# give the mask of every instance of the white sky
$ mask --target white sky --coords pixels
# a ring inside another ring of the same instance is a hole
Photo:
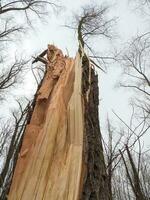
[[[75,33],[69,29],[63,27],[64,24],[71,21],[72,12],[77,13],[83,5],[94,1],[83,0],[78,0],[74,1],[70,0],[62,0],[62,5],[66,6],[65,11],[63,11],[57,16],[51,16],[48,20],[47,24],[39,24],[38,28],[34,31],[31,31],[29,35],[24,39],[22,47],[31,55],[35,52],[39,52],[46,48],[48,43],[57,45],[65,54],[67,49],[70,55],[74,57],[77,50],[77,41]],[[120,72],[119,67],[115,64],[108,69],[108,73],[106,75],[98,71],[99,76],[100,80],[100,99],[102,99],[101,104],[101,118],[105,119],[104,118],[107,112],[111,113],[111,109],[113,109],[122,117],[126,120],[130,117],[129,116],[127,111],[128,103],[128,96],[127,91],[119,89],[114,89],[114,85],[116,84],[116,80],[120,78],[119,76]],[[115,28],[116,33],[121,37],[115,40],[114,40],[112,45],[123,47],[121,45],[137,33],[145,29],[145,19],[142,19],[141,16],[131,10],[128,4],[128,0],[114,0],[112,1],[108,0],[108,4],[112,5],[110,16],[114,16],[118,17],[118,24]],[[108,47],[102,40],[98,40],[98,44],[95,38],[95,44],[96,50],[101,51],[106,51]],[[103,1],[95,1],[101,3]]]
[[[34,30],[30,31],[27,35],[24,36],[23,41],[17,43],[18,47],[14,47],[14,52],[18,49],[25,53],[27,55],[35,55],[38,51],[38,53],[47,48],[47,44],[55,44],[58,48],[62,49],[65,54],[67,49],[70,55],[74,57],[77,50],[77,41],[76,36],[74,32],[68,29],[63,27],[64,23],[71,22],[72,13],[78,12],[83,5],[94,1],[90,0],[74,0],[76,1],[68,0],[61,0],[62,4],[65,8],[58,15],[54,16],[52,15],[48,17],[47,23],[43,23],[38,22]],[[106,118],[107,112],[115,121],[115,118],[111,111],[112,109],[123,119],[128,122],[130,117],[130,110],[128,106],[130,94],[127,90],[119,89],[114,89],[115,84],[120,78],[120,70],[116,63],[109,67],[107,75],[98,71],[99,76],[100,96],[100,106],[101,114],[100,112],[101,123],[104,127],[104,122]],[[138,33],[143,32],[148,28],[144,17],[136,12],[132,10],[134,8],[128,5],[128,0],[108,0],[107,2],[112,5],[111,11],[109,15],[118,17],[118,23],[115,29],[116,32],[119,36],[119,38],[114,40],[109,46],[109,47],[113,46],[122,47],[124,42],[128,41],[131,37],[136,35]],[[23,87],[24,89],[20,89],[22,94],[27,95],[33,94],[33,86],[32,81],[33,78],[30,74],[26,83]],[[101,40],[95,40],[95,45],[96,50],[101,51],[106,51],[108,48],[107,44]],[[93,2],[97,2],[101,3],[102,1],[98,0]]]

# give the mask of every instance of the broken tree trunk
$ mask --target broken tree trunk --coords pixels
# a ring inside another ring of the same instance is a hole
[[[93,68],[85,54],[81,55],[78,53],[74,59],[63,56],[62,52],[53,45],[48,45],[46,67],[46,72],[41,85],[36,94],[35,104],[31,118],[26,128],[21,150],[19,154],[8,198],[10,200],[60,200],[58,199],[67,200],[109,200],[108,188],[106,170],[102,146],[98,115],[98,79]]]

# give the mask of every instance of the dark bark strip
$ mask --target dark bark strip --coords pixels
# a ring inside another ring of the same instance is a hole
[[[101,134],[99,125],[98,108],[99,102],[98,95],[99,97],[98,86],[98,77],[93,69],[91,69],[91,83],[89,83],[89,74],[90,70],[89,65],[89,61],[86,55],[83,56],[82,65],[82,71],[83,69],[82,78],[82,93],[84,100],[84,105],[85,111],[84,116],[85,126],[84,124],[85,146],[85,150],[84,154],[85,161],[87,168],[86,176],[84,179],[83,191],[81,199],[84,200],[110,200],[108,190],[108,183],[104,158],[101,138]],[[90,87],[89,97],[87,101],[86,95],[89,88]]]

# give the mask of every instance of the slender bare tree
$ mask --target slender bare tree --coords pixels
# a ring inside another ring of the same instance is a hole
[[[138,36],[132,40],[128,45],[127,43],[127,47],[123,52],[120,61],[122,65],[123,72],[121,78],[122,78],[119,84],[119,86],[132,91],[134,92],[134,95],[132,95],[132,99],[131,103],[134,108],[134,115],[138,121],[140,120],[143,125],[143,127],[149,127],[150,115],[150,81],[149,64],[150,42],[150,33],[145,33],[145,34]],[[149,131],[149,129],[146,130]]]
[[[90,5],[85,5],[82,9],[80,13],[73,16],[72,25],[66,25],[66,27],[74,30],[77,32],[79,44],[79,50],[81,48],[80,47],[85,48],[89,55],[89,58],[92,63],[95,67],[100,69],[104,72],[107,65],[110,61],[115,61],[115,57],[113,53],[113,55],[99,55],[96,51],[91,44],[91,40],[95,38],[106,39],[107,39],[111,40],[115,35],[114,30],[113,28],[116,23],[116,18],[112,18],[108,17],[108,14],[110,10],[109,6],[103,5],[100,6],[92,4]]]
[[[22,141],[24,130],[29,116],[28,114],[31,109],[31,105],[30,102],[24,107],[21,105],[23,104],[18,101],[17,101],[19,108],[15,111],[12,112],[13,119],[12,120],[10,124],[7,123],[3,128],[3,136],[1,142],[1,149],[0,147],[1,152],[4,157],[4,164],[1,171],[0,176],[0,199],[6,199],[7,194],[9,190],[14,169]],[[3,152],[7,147],[7,149],[4,156],[4,152]],[[9,141],[8,139],[9,137]]]

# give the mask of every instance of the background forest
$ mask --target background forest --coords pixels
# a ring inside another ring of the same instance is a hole
[[[25,126],[28,119],[28,114],[32,108],[34,101],[34,95],[44,74],[44,66],[40,64],[31,64],[34,58],[47,48],[47,44],[53,44],[63,50],[64,54],[74,57],[78,47],[78,40],[80,40],[80,31],[84,42],[84,46],[99,76],[100,110],[100,120],[104,153],[106,165],[107,177],[109,188],[109,199],[114,200],[150,200],[150,145],[149,141],[150,125],[150,65],[149,57],[150,51],[150,0],[130,0],[96,1],[77,0],[74,2],[67,0],[54,1],[48,0],[20,0],[16,1],[2,0],[0,2],[0,199],[6,199],[19,150],[21,145]],[[84,17],[87,19],[81,23]]]

